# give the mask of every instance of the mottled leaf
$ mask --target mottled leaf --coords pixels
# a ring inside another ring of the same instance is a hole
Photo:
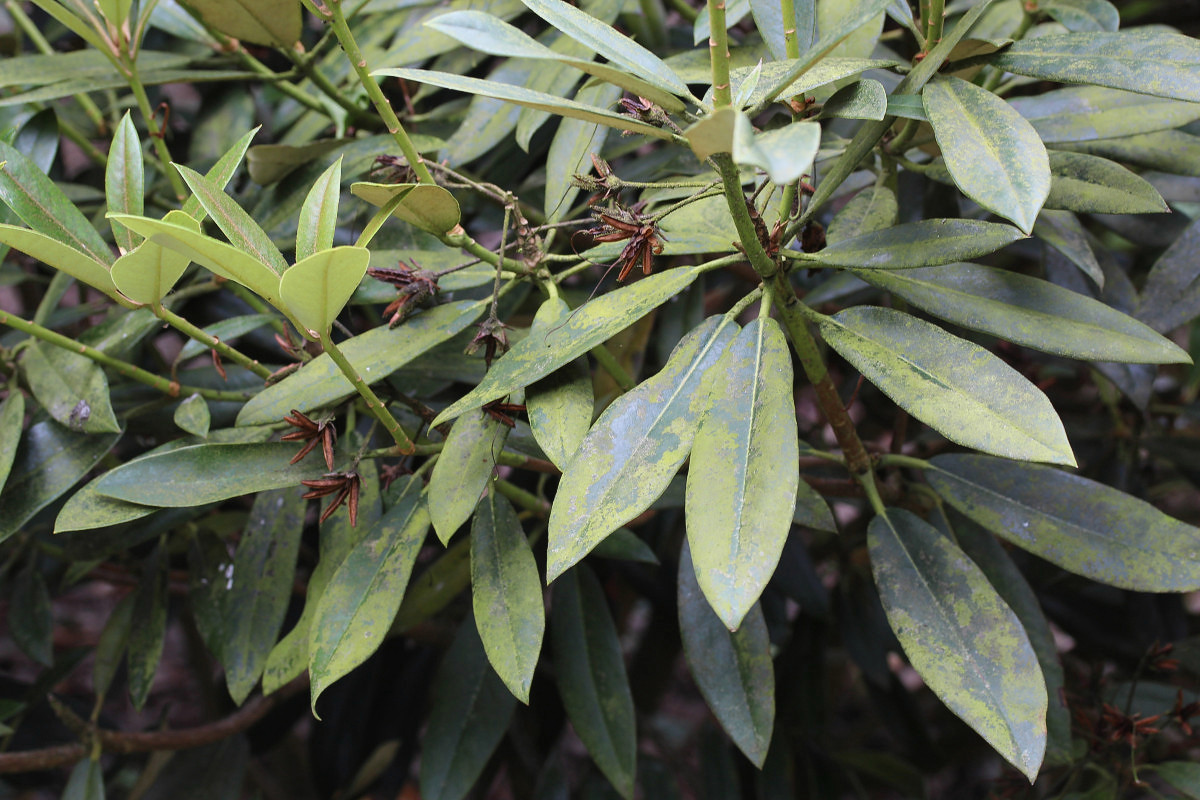
[[[734,128],[732,148],[734,161],[740,165],[758,167],[764,170],[773,183],[780,185],[792,183],[812,169],[812,162],[820,145],[821,127],[817,122],[797,122],[766,132],[755,134],[747,117],[738,114]]]
[[[807,259],[825,266],[882,269],[906,269],[944,264],[971,259],[994,252],[1022,238],[1022,232],[1008,225],[967,219],[928,219],[872,230],[837,242],[817,252],[808,255]]]
[[[1043,209],[1059,209],[1082,213],[1132,214],[1166,212],[1169,208],[1153,185],[1140,176],[1120,165],[1101,157],[1078,153],[1055,151],[1048,153],[1051,172],[1051,188]]]
[[[0,406],[0,492],[4,489],[16,456],[23,429],[25,409],[25,396],[18,388],[9,388],[7,397]]]
[[[883,84],[878,81],[870,79],[863,79],[840,89],[824,103],[821,113],[822,118],[837,118],[882,120],[887,114],[887,91]]]
[[[188,433],[203,438],[207,436],[211,421],[211,415],[206,401],[200,394],[193,394],[180,403],[173,414],[173,420],[177,426]]]
[[[1038,10],[1048,14],[1070,31],[1117,31],[1120,22],[1119,13],[1116,7],[1106,0],[1039,0]]]
[[[459,417],[452,427],[430,477],[429,511],[434,529],[443,544],[447,544],[455,532],[469,519],[494,471],[497,454],[503,449],[509,430],[503,423],[483,411],[475,411]]]
[[[526,410],[534,437],[549,460],[561,469],[565,469],[591,426],[594,409],[594,400],[591,376],[585,359],[580,358],[528,387],[525,397]],[[540,306],[531,328],[533,332],[544,332],[569,316],[569,309],[561,298],[551,298]]]
[[[1045,143],[1068,143],[1121,137],[1175,128],[1200,118],[1200,104],[1147,96],[1143,94],[1092,86],[1066,88],[1011,100],[1010,105],[1029,121]]]
[[[1200,283],[1196,282],[1200,274],[1200,260],[1196,256],[1200,243],[1200,222],[1192,222],[1171,246],[1160,256],[1151,269],[1142,291],[1136,315],[1139,319],[1159,332],[1167,332],[1193,319],[1200,314]]]

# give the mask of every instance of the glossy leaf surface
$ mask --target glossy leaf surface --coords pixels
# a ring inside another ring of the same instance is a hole
[[[760,318],[746,326],[728,346],[713,370],[694,443],[687,477],[686,510],[687,536],[700,588],[727,629],[737,630],[773,573],[791,526],[798,485],[798,446],[791,355],[779,324],[770,318]]]
[[[660,496],[689,454],[707,398],[703,390],[705,378],[737,334],[737,325],[721,317],[711,317],[689,334],[675,348],[663,369],[614,401],[597,420],[565,470],[550,515],[547,550],[547,579],[552,582],[606,537],[647,509]]]
[[[826,341],[903,409],[957,443],[996,455],[1074,465],[1074,457],[1058,416],[1045,395],[1011,367],[978,346],[948,334],[939,327],[892,309],[859,306],[822,319],[820,329]]]
[[[1200,586],[1200,530],[1169,517],[1143,501],[1092,480],[1049,467],[970,455],[941,455],[932,460],[936,469],[927,471],[927,478],[935,490],[961,513],[1010,542],[1068,570],[1100,582],[1138,591],[1157,592],[1193,591]]]
[[[103,370],[97,363],[82,355],[42,342],[38,342],[23,351],[20,362],[23,375],[42,407],[59,423],[71,429],[87,433],[115,433],[121,430],[111,406],[108,382]]]
[[[972,561],[937,530],[910,512],[891,508],[869,524],[868,543],[875,580],[889,622],[916,670],[944,703],[1032,781],[1036,776],[1045,753],[1047,693],[1036,655],[1019,620]]]

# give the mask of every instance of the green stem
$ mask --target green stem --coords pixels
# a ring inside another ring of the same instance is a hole
[[[443,242],[449,246],[458,247],[477,257],[481,260],[494,266],[500,266],[515,273],[523,275],[531,274],[529,268],[522,262],[514,259],[503,257],[487,249],[463,232],[462,234],[448,234],[443,237]]]
[[[320,339],[325,351],[348,379],[365,402],[369,411],[380,421],[391,436],[403,454],[413,453],[415,445],[396,419],[391,415],[386,406],[375,394],[337,347],[333,341],[328,330],[321,333]]]
[[[341,0],[329,0],[326,13],[316,12],[331,25],[355,72],[377,112],[398,144],[410,167],[414,169],[421,184],[435,184],[434,180],[408,135],[376,81],[370,74],[367,63],[348,25],[341,7]]]
[[[750,215],[738,170],[729,153],[713,154],[712,159],[716,165],[722,180],[726,201],[745,253],[755,271],[766,281],[778,272],[778,266],[773,258],[768,255],[759,239]]]
[[[729,68],[730,54],[728,48],[728,40],[726,27],[725,0],[707,0],[710,28],[709,46],[713,91],[713,100],[714,108],[729,107],[732,102]]]
[[[165,140],[165,132],[159,125],[136,67],[136,62],[126,54],[122,54],[122,60],[118,63],[126,77],[147,127],[148,135],[152,140],[162,169],[170,184],[178,202],[182,203],[189,193],[180,175],[172,165],[172,158]]]
[[[499,494],[504,496],[516,505],[529,511],[539,516],[547,516],[550,511],[550,503],[543,499],[505,480],[499,479],[494,482],[495,488]]]
[[[159,318],[192,339],[215,351],[223,358],[239,365],[261,378],[266,379],[271,375],[271,370],[258,362],[203,330],[186,319],[176,314],[162,305],[151,307],[152,312]]]
[[[197,387],[185,386],[142,369],[130,363],[113,357],[103,352],[7,312],[0,311],[0,325],[6,325],[53,345],[84,356],[93,361],[131,379],[160,391],[171,397],[178,397],[199,394],[207,399],[218,401],[246,401],[252,396],[254,392],[215,390]]]
[[[650,38],[651,50],[660,50],[668,46],[669,38],[667,32],[664,11],[659,0],[639,0],[639,5],[643,15]]]
[[[600,367],[604,369],[624,392],[629,392],[637,383],[618,361],[616,357],[603,343],[593,348],[590,352],[596,359]]]
[[[886,466],[905,467],[924,470],[932,468],[932,465],[926,460],[899,454],[880,454],[878,457],[878,463],[882,466]]]
[[[945,11],[945,0],[921,0],[920,6],[921,14],[921,28],[924,32],[926,42],[925,47],[926,52],[941,41],[944,27]]]
[[[785,56],[790,59],[800,58],[800,49],[795,24],[796,18],[794,0],[781,0],[780,4],[782,20],[784,27]]]
[[[671,7],[679,13],[689,25],[695,21],[699,15],[696,9],[689,4],[686,0],[667,0]]]

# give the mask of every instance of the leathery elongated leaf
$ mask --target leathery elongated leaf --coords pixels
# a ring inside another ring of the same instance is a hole
[[[16,456],[18,444],[21,438],[25,408],[24,394],[14,388],[0,405],[0,491],[3,490]]]
[[[157,303],[168,294],[187,268],[191,260],[188,256],[151,241],[142,241],[135,249],[120,256],[111,268],[112,280],[124,295],[139,303],[152,304]],[[164,218],[165,223],[181,226],[199,234],[201,229],[200,223],[180,210],[171,210]],[[114,230],[121,223],[114,222]]]
[[[106,199],[109,210],[127,214],[142,215],[144,206],[144,166],[140,140],[129,113],[126,112],[116,130],[109,150],[105,184]],[[141,240],[118,223],[113,223],[112,228],[115,240],[127,252],[133,250]]]
[[[426,800],[462,800],[476,783],[508,727],[516,702],[490,667],[475,625],[468,615],[460,624],[453,642],[444,657],[433,684],[432,708],[424,737],[419,779],[422,798]]]
[[[31,229],[87,256],[92,260],[105,265],[111,264],[114,258],[108,245],[88,220],[53,181],[42,172],[33,161],[4,141],[0,141],[0,199]]]
[[[721,725],[749,760],[761,769],[770,744],[775,714],[775,685],[770,640],[761,607],[757,604],[753,606],[736,632],[730,632],[712,610],[699,587],[686,542],[679,563],[677,599],[680,632],[684,654],[698,689]]]
[[[609,612],[603,589],[586,565],[579,565],[555,582],[551,619],[553,654],[558,687],[568,718],[596,764],[623,797],[632,800],[636,770],[636,725],[632,698],[615,626]]]
[[[209,27],[234,38],[262,45],[289,48],[299,40],[302,30],[303,19],[301,5],[293,0],[187,0],[185,5]]]
[[[1101,157],[1078,153],[1054,151],[1049,153],[1051,172],[1051,188],[1043,209],[1058,209],[1084,213],[1103,213],[1126,214],[1167,212],[1169,208],[1154,186],[1137,174],[1118,164]]]
[[[421,229],[439,236],[451,230],[459,223],[461,216],[460,206],[452,194],[443,187],[419,184],[386,184],[359,182],[351,186],[352,194],[375,206],[385,206],[401,194],[401,202],[392,210],[392,215]]]
[[[138,459],[108,472],[96,484],[97,492],[129,502],[158,507],[191,507],[256,492],[298,485],[300,480],[317,478],[321,474],[318,467],[289,463],[297,448],[289,443],[261,443],[257,444],[204,444],[188,446]]]
[[[424,541],[430,522],[420,477],[409,476],[391,507],[345,557],[322,594],[309,630],[309,668],[312,682],[311,698],[314,714],[317,700],[324,689],[372,655],[383,642],[402,600],[418,552]]]
[[[1013,222],[1029,234],[1050,189],[1050,170],[1045,148],[1031,124],[1009,105],[987,90],[957,78],[945,78],[930,82],[923,90],[924,106],[947,167],[955,183],[965,195],[983,207]]]
[[[568,56],[542,44],[497,17],[480,11],[466,10],[450,12],[428,21],[424,24],[476,50],[499,56],[557,62],[598,78],[651,101],[669,112],[683,112],[686,106],[673,91],[668,91],[611,65]]]
[[[394,330],[383,325],[339,344],[344,356],[369,383],[385,378],[407,363],[468,327],[485,309],[488,301],[459,301],[441,305],[416,315]],[[306,412],[336,403],[354,393],[354,388],[327,354],[322,354],[308,363],[296,373],[258,393],[243,406],[237,420],[238,426],[257,425],[282,419],[293,408]]]
[[[577,119],[564,119],[560,124],[546,157],[546,183],[544,209],[549,222],[559,221],[569,214],[575,198],[581,190],[571,180],[574,173],[587,170],[588,156],[600,154],[609,132],[609,127]],[[588,105],[607,107],[615,103],[622,96],[619,88],[604,83],[589,84],[580,88],[575,97],[578,101]]]
[[[958,444],[998,455],[1075,466],[1074,457],[1061,422],[1046,396],[1015,370],[979,346],[949,334],[937,326],[892,309],[859,306],[820,320],[822,335],[833,348],[907,412]]]
[[[563,474],[550,514],[547,550],[547,581],[553,581],[613,532],[647,509],[663,492],[689,454],[707,398],[703,390],[704,379],[738,333],[737,324],[723,317],[711,317],[687,335],[676,347],[662,370],[615,400],[596,421]]]
[[[320,176],[310,189],[302,207],[298,223],[296,246],[296,261],[301,261],[318,252],[332,248],[337,221],[341,187],[342,157],[340,157]]]
[[[1026,38],[987,58],[986,62],[1006,71],[1041,79],[1066,83],[1092,84],[1157,96],[1200,102],[1200,81],[1196,78],[1200,65],[1200,43],[1193,38],[1165,31],[1152,31],[1132,35],[1128,32],[1082,32]]]
[[[252,140],[262,126],[256,126],[241,137],[221,156],[205,175],[211,185],[224,189],[236,172]],[[207,215],[198,198],[193,194],[184,203],[181,210],[199,221],[203,221]],[[144,55],[139,57],[139,66]]]
[[[1200,118],[1200,104],[1093,86],[1075,86],[1026,97],[1013,98],[1009,104],[1031,123],[1044,143],[1066,143],[1115,138],[1177,128]]]
[[[429,511],[435,531],[443,544],[447,543],[460,526],[470,518],[495,468],[495,456],[502,450],[509,430],[503,423],[481,410],[459,416],[452,428],[430,478]]]
[[[6,224],[0,224],[0,243],[20,251],[81,281],[100,290],[110,297],[120,297],[106,264],[52,237],[34,230]]]
[[[959,548],[921,518],[901,509],[891,509],[871,521],[868,531],[868,546],[875,579],[889,622],[914,667],[938,697],[1007,760],[1034,781],[1045,752],[1047,695],[1043,676],[1024,628],[975,564]]]
[[[529,690],[541,650],[545,624],[545,615],[541,583],[535,559],[520,522],[509,501],[493,489],[479,502],[471,532],[471,580],[474,615],[479,634],[490,663],[511,693],[523,703],[529,703]]]
[[[591,426],[595,402],[590,374],[585,359],[580,357],[558,371],[531,385],[526,391],[525,402],[531,429],[536,440],[551,461],[562,469],[566,467]],[[536,314],[531,330],[544,332],[569,316],[569,308],[561,298],[552,298],[543,303]]]
[[[1006,270],[966,263],[941,266],[899,271],[857,270],[855,274],[934,315],[970,329],[990,333],[1012,342],[1059,355],[1089,360],[1140,363],[1189,363],[1188,353],[1141,322],[1099,302],[1051,283]]]
[[[746,326],[726,348],[713,370],[692,451],[687,478],[685,506],[687,534],[699,586],[723,624],[736,631],[774,572],[791,526],[799,479],[799,456],[790,351],[776,320],[762,317]]]
[[[297,321],[304,325],[303,333],[314,341],[329,331],[332,324],[364,277],[371,255],[365,247],[343,246],[314,253],[288,269],[280,280],[280,296]]]
[[[579,119],[661,139],[673,139],[673,134],[668,131],[601,108],[580,103],[512,85],[429,70],[400,68],[375,70],[372,74],[379,77],[396,77],[401,79],[494,98],[530,108],[546,111],[560,116]]]
[[[529,335],[496,361],[476,388],[441,412],[434,422],[435,426],[536,381],[589,351],[689,285],[700,273],[692,268],[674,268],[655,274],[590,301],[572,313],[564,323],[545,332]]]
[[[267,266],[277,274],[282,274],[287,268],[287,262],[271,239],[243,208],[234,201],[219,185],[193,170],[181,165],[174,165],[204,209],[234,246]]]
[[[234,558],[233,570],[228,576],[221,599],[227,626],[222,655],[230,695],[239,706],[244,701],[259,680],[288,608],[307,502],[301,499],[302,491],[293,488],[262,493],[256,497]]]
[[[1100,582],[1136,591],[1159,592],[1180,592],[1200,589],[1200,529],[1179,522],[1143,501],[1089,479],[1049,467],[966,454],[936,456],[925,476],[933,488],[958,511],[1010,542],[1068,570]]]
[[[112,409],[107,379],[101,367],[95,362],[80,354],[42,342],[37,342],[22,352],[20,363],[23,375],[42,407],[57,421],[68,428],[88,433],[116,433],[121,429]]]
[[[938,265],[962,261],[992,253],[1024,237],[1020,231],[1006,224],[964,219],[929,219],[874,230],[845,239],[807,256],[805,260],[833,267],[884,269],[906,269]]]
[[[136,589],[127,654],[127,665],[130,697],[135,708],[140,710],[146,701],[163,652],[169,599],[168,590],[168,562],[165,545],[161,544],[155,548],[152,557],[145,561],[141,578]]]

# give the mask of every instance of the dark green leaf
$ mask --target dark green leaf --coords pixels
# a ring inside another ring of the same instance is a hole
[[[569,720],[596,764],[626,800],[632,800],[636,770],[636,733],[634,709],[616,630],[600,584],[586,566],[580,565],[555,581],[551,621],[555,672],[561,697]]]
[[[789,531],[798,490],[798,445],[791,356],[784,336],[775,319],[760,318],[746,326],[728,346],[713,370],[692,451],[687,478],[686,504],[687,536],[700,588],[726,627],[736,631],[774,572]]]
[[[591,554],[597,557],[611,559],[633,561],[650,564],[658,564],[659,560],[647,543],[628,528],[619,528],[594,547]]]
[[[528,385],[588,352],[594,347],[635,322],[645,314],[688,286],[700,273],[691,268],[677,268],[664,271],[590,301],[572,313],[565,323],[546,333],[527,336],[496,362],[476,388],[440,413],[433,424],[437,425]]]
[[[206,437],[210,426],[211,418],[208,406],[204,398],[198,394],[193,394],[179,404],[173,416],[173,420],[178,427],[189,433],[202,438]]]
[[[71,496],[58,514],[54,526],[54,533],[102,528],[146,517],[158,510],[154,507],[131,503],[106,496],[98,492],[96,488],[97,479],[90,482]]]
[[[19,55],[6,58],[4,71],[0,76],[0,88],[11,88],[17,86],[37,86],[72,79],[85,79],[107,76],[120,77],[111,60],[102,51],[86,49],[77,51]],[[138,55],[138,66],[140,71],[152,72],[183,66],[194,58],[194,54],[141,50]]]
[[[1200,102],[1200,81],[1196,78],[1200,65],[1200,44],[1193,38],[1158,29],[1136,32],[1086,32],[1025,38],[997,54],[987,58],[987,62],[1003,70],[1040,79],[1069,83],[1092,84],[1157,96]]]
[[[1116,7],[1106,0],[1039,0],[1038,10],[1048,14],[1070,31],[1117,31],[1120,22],[1119,13]]]
[[[979,346],[953,336],[938,327],[896,310],[861,305],[821,320],[820,327],[825,340],[897,404],[956,443],[1008,457],[1075,465],[1074,457],[1058,414],[1043,393],[1015,370]]]
[[[863,79],[840,89],[824,103],[821,113],[822,118],[838,118],[882,120],[887,114],[887,91],[881,82],[870,79]]]
[[[1200,104],[1168,99],[1153,98],[1146,95],[1094,86],[1066,88],[1011,100],[1011,106],[1030,122],[1044,143],[1068,143],[1121,137],[1175,128],[1200,118]]]
[[[291,48],[300,38],[303,20],[301,4],[295,0],[186,0],[184,5],[196,15],[206,26],[230,37],[262,45],[284,48]]]
[[[396,329],[381,326],[339,344],[344,356],[370,384],[385,378],[412,360],[465,329],[484,311],[487,302],[459,301],[438,306],[415,316]],[[281,420],[293,408],[306,412],[334,404],[354,394],[354,388],[329,356],[323,354],[308,363],[297,373],[258,393],[241,409],[237,425],[257,425]]]
[[[217,161],[205,175],[210,185],[214,185],[222,189],[228,184],[240,165],[249,145],[261,126],[252,129],[240,137]],[[186,200],[182,208],[183,212],[200,221],[204,220],[206,213],[197,196],[193,195]],[[144,57],[144,53],[139,56],[139,68]]]
[[[1051,283],[1010,271],[966,263],[901,271],[855,271],[861,278],[902,298],[928,312],[969,329],[987,332],[1012,342],[1056,354],[1088,360],[1142,363],[1187,363],[1187,352],[1132,318],[1104,304]]]
[[[698,584],[686,543],[680,561],[678,577],[678,614],[683,650],[690,670],[698,688],[721,725],[751,762],[761,769],[770,743],[775,714],[775,685],[770,640],[761,607],[755,603],[737,631],[731,633],[713,611]]]
[[[1091,248],[1085,228],[1076,216],[1068,211],[1044,210],[1039,216],[1034,227],[1034,235],[1057,250],[1093,280],[1099,287],[1103,287],[1104,274]]]
[[[1026,233],[1030,232],[1050,189],[1050,170],[1045,149],[1034,128],[1008,104],[987,90],[957,78],[946,78],[930,82],[922,92],[925,109],[947,167],[955,183],[965,195],[984,208],[1012,221]]]
[[[183,274],[191,261],[189,257],[152,241],[142,241],[135,249],[120,256],[110,269],[112,280],[121,292],[135,302],[150,304],[156,304],[164,298]],[[172,210],[163,218],[165,223],[180,226],[200,235],[201,227],[198,221],[178,210]],[[119,225],[126,228],[113,220],[114,230]]]
[[[141,216],[144,206],[144,168],[140,139],[127,111],[113,136],[108,156],[105,183],[106,200],[110,211]],[[114,222],[111,227],[117,243],[127,252],[133,250],[141,240],[118,223]]]
[[[508,727],[516,702],[489,665],[475,625],[469,615],[460,624],[453,643],[446,653],[433,685],[432,708],[424,737],[420,770],[420,790],[423,800],[462,800],[476,783]]]
[[[250,314],[221,320],[205,327],[204,331],[223,342],[228,343],[243,335],[263,327],[277,317],[266,314]],[[204,344],[198,341],[189,339],[175,358],[174,365],[180,364],[205,353],[207,349]]]
[[[0,542],[18,531],[37,512],[61,495],[83,477],[117,441],[118,434],[92,435],[74,432],[50,420],[34,424],[22,438],[8,479],[0,496]]]
[[[136,709],[141,710],[148,696],[163,652],[168,610],[168,564],[164,545],[159,545],[151,557],[142,562],[143,571],[136,590],[129,639],[127,662],[129,689],[132,703]]]
[[[1054,151],[1049,153],[1051,172],[1051,188],[1043,209],[1059,209],[1083,213],[1133,214],[1167,212],[1169,208],[1152,184],[1129,170],[1107,159],[1080,153]]]
[[[562,476],[550,515],[547,550],[547,580],[552,581],[577,562],[607,536],[646,510],[661,495],[690,452],[703,408],[708,403],[703,381],[737,334],[737,325],[722,317],[711,317],[686,336],[675,348],[662,371],[621,396],[607,408],[589,432]]]
[[[967,260],[994,252],[1024,237],[1020,231],[1010,225],[965,219],[928,219],[875,230],[842,240],[808,256],[810,260],[825,266],[842,267],[862,267],[876,269],[904,269],[938,265]]]
[[[265,186],[279,181],[300,167],[309,164],[322,155],[345,145],[350,140],[344,139],[321,139],[300,145],[282,144],[271,144],[257,145],[248,149],[246,156],[247,172],[253,182]]]
[[[38,559],[35,555],[17,574],[11,588],[11,595],[6,622],[14,641],[24,654],[36,662],[47,667],[53,666],[54,660],[53,638],[55,625],[49,593],[45,580],[37,565]]]
[[[1032,782],[1036,777],[1046,749],[1046,688],[1036,657],[1022,624],[971,560],[929,524],[905,510],[891,509],[870,522],[868,542],[874,576],[887,617],[911,663],[939,698]]]
[[[1154,765],[1151,769],[1168,784],[1181,792],[1188,798],[1200,798],[1200,764],[1190,761],[1170,761]]]
[[[106,265],[50,236],[21,227],[0,223],[0,244],[7,245],[98,289],[113,298],[120,297]]]
[[[826,244],[832,246],[861,235],[867,234],[894,226],[898,215],[898,203],[894,189],[881,183],[877,183],[858,193],[837,212],[826,230]]]
[[[540,447],[553,464],[564,470],[577,450],[591,426],[595,406],[591,376],[585,360],[581,358],[533,384],[526,390],[525,403],[531,429]],[[535,317],[531,330],[544,332],[569,316],[569,309],[561,298],[552,298],[541,305]]]
[[[225,235],[233,246],[269,267],[274,272],[281,275],[287,268],[287,263],[271,239],[246,211],[231,198],[218,183],[184,166],[174,165],[204,209]]]
[[[347,554],[322,594],[309,630],[309,666],[313,710],[323,690],[362,663],[380,647],[399,608],[418,552],[425,539],[430,523],[420,476],[409,476],[400,487],[393,505]]]
[[[1200,284],[1196,281],[1200,274],[1200,261],[1196,257],[1200,242],[1200,222],[1193,222],[1173,244],[1160,256],[1151,269],[1141,294],[1136,316],[1154,329],[1165,333],[1191,320],[1200,314]]]
[[[296,260],[300,262],[320,251],[332,248],[337,221],[341,187],[341,176],[342,156],[321,175],[313,185],[306,197],[300,215],[297,232],[296,251]]]
[[[132,624],[134,606],[136,598],[134,593],[129,593],[119,601],[106,622],[95,649],[94,660],[92,672],[93,690],[97,698],[105,698],[126,650]]]
[[[109,471],[98,480],[96,488],[102,494],[129,502],[158,507],[191,507],[258,492],[298,485],[300,480],[320,477],[320,468],[302,463],[289,464],[297,448],[291,443],[261,443],[257,444],[200,444],[144,457]]]
[[[72,769],[62,796],[62,800],[105,800],[105,792],[102,766],[99,761],[88,758],[79,760]]]
[[[1200,530],[1165,515],[1147,503],[1089,479],[1045,466],[970,455],[943,455],[933,459],[934,469],[926,473],[932,487],[960,512],[1009,541],[1069,571],[1106,583],[1136,591],[1159,592],[1193,591],[1200,586]]]
[[[217,588],[225,610],[226,626],[221,656],[230,694],[236,704],[241,705],[258,682],[279,632],[291,598],[296,563],[307,503],[301,499],[302,491],[293,488],[261,493],[256,498],[237,548],[232,571],[226,575],[226,585]]]
[[[524,703],[529,703],[529,690],[541,650],[545,624],[545,615],[541,583],[535,559],[519,520],[509,501],[493,489],[479,502],[471,532],[471,582],[475,621],[490,663],[513,695]]]
[[[1113,139],[1057,144],[1057,148],[1107,158],[1134,166],[1161,171],[1176,175],[1200,176],[1200,137],[1181,130],[1168,130]]]
[[[15,459],[23,428],[25,408],[24,394],[18,389],[10,388],[8,394],[0,408],[0,492],[4,488]]]

